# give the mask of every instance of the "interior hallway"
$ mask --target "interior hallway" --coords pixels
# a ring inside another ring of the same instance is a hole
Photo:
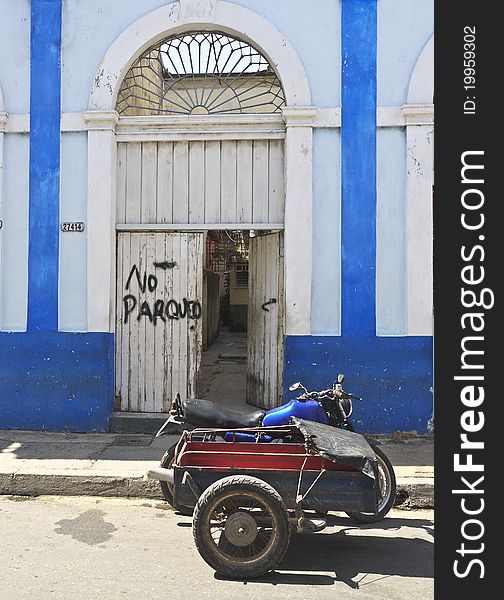
[[[211,400],[226,409],[248,412],[255,410],[253,406],[246,404],[246,380],[247,334],[243,332],[230,332],[228,327],[221,325],[219,335],[207,351],[202,353],[202,364],[199,379],[199,391],[198,396],[203,399]]]

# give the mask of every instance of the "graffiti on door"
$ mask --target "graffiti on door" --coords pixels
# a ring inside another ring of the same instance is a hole
[[[138,298],[131,293],[131,289],[136,285],[140,294],[155,293],[158,287],[158,279],[156,275],[145,271],[142,274],[135,263],[131,269],[124,288],[128,293],[123,296],[123,323],[127,324],[130,318],[139,321],[145,316],[154,326],[160,318],[164,323],[168,320],[189,319],[201,319],[202,309],[200,301],[196,299],[155,298],[151,300]],[[176,263],[170,263],[171,269]],[[164,268],[169,263],[162,263]],[[155,266],[162,266],[155,262]]]

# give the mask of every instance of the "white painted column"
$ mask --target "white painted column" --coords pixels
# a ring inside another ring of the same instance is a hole
[[[407,335],[433,335],[433,221],[432,202],[434,138],[433,109],[432,105],[407,105],[402,108],[407,128]]]
[[[312,163],[313,159],[312,142],[313,121],[317,113],[317,107],[286,107],[282,113],[286,126],[285,155],[285,222],[284,247],[286,320],[285,327],[285,335],[311,335],[312,250]]]
[[[116,149],[115,128],[119,118],[115,110],[110,111],[89,111],[83,115],[88,127],[88,191],[87,214],[87,330],[91,332],[114,332],[115,278],[115,232],[116,210]]]
[[[3,315],[2,306],[2,296],[1,292],[3,277],[2,261],[3,239],[3,173],[3,150],[4,132],[8,117],[7,113],[4,112],[0,112],[0,331],[2,328],[2,319]],[[0,96],[0,102],[1,100],[1,94]]]

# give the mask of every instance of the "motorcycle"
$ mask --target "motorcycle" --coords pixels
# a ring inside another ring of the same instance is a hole
[[[182,402],[179,393],[172,403],[168,418],[158,432],[156,437],[169,433],[168,427],[170,423],[182,424],[186,423],[198,427],[212,427],[222,429],[231,429],[253,427],[276,427],[289,424],[291,417],[313,421],[355,432],[353,424],[350,417],[353,411],[353,400],[363,400],[352,393],[346,392],[343,388],[344,374],[339,374],[332,387],[321,391],[309,391],[299,381],[289,387],[290,391],[303,390],[300,395],[281,406],[268,410],[258,410],[247,413],[240,413],[220,408],[211,401],[196,399],[186,399]],[[367,437],[368,442],[377,456],[379,479],[379,498],[377,513],[346,512],[352,519],[361,523],[374,523],[384,518],[394,504],[396,492],[396,481],[393,467],[385,453],[379,448],[380,442],[371,438]],[[172,467],[176,445],[175,443],[163,455],[160,466],[168,469]],[[223,435],[225,441],[255,441],[256,437],[251,433]],[[173,492],[171,484],[165,481],[159,481],[165,500],[173,506]],[[260,438],[262,442],[275,442],[274,436],[264,435]],[[176,509],[183,513],[191,514],[190,510],[177,505]]]

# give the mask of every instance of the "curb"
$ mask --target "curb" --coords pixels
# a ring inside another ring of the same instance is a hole
[[[145,480],[141,477],[101,476],[58,475],[10,474],[0,473],[0,495],[36,496],[43,495],[82,496],[125,497],[135,497],[159,499],[163,498],[158,482],[154,480]]]
[[[0,473],[0,495],[29,496],[49,495],[72,496],[135,497],[163,500],[158,481],[141,477],[125,476],[100,476],[27,474],[5,473]],[[401,509],[420,509],[434,508],[434,483],[416,482],[410,480],[405,481],[397,480],[397,493],[395,507]]]

